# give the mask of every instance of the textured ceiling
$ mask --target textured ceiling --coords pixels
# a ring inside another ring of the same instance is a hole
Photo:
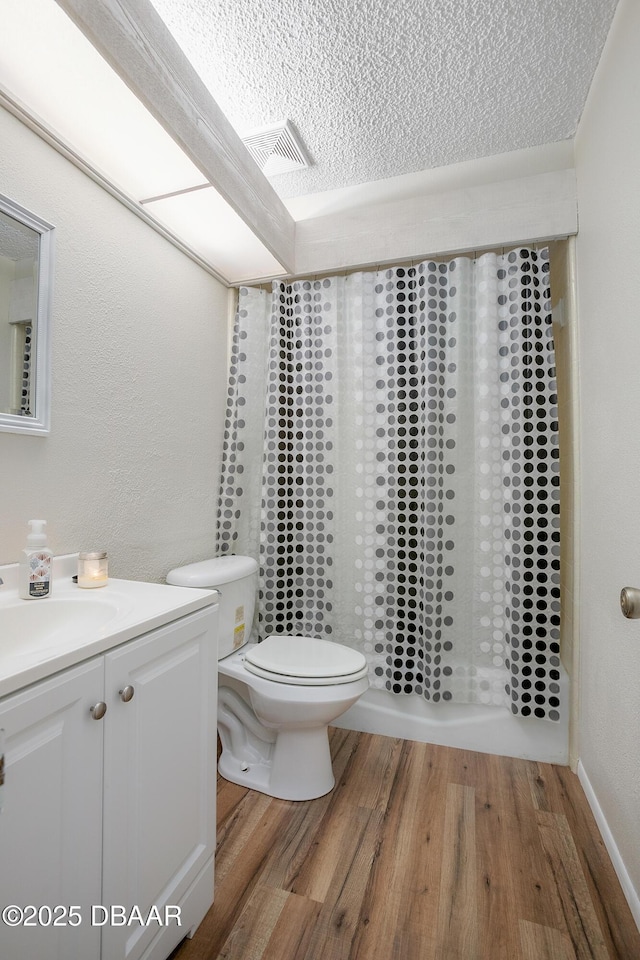
[[[295,124],[314,162],[309,170],[272,177],[273,186],[282,197],[294,197],[571,138],[575,132],[616,5],[617,0],[151,0],[238,133],[290,118]]]

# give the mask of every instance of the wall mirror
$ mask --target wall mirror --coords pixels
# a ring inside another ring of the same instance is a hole
[[[53,226],[0,194],[0,431],[30,434],[47,434],[50,428],[50,385],[51,305],[53,273]]]

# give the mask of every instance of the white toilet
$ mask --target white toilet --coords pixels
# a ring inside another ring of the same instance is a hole
[[[334,785],[327,726],[345,711],[369,688],[365,655],[341,644],[308,637],[271,635],[258,644],[250,640],[258,583],[258,565],[252,557],[225,556],[176,568],[167,575],[167,584],[203,588],[216,588],[220,593],[218,729],[222,745],[218,771],[227,780],[285,800],[310,800],[328,793]]]

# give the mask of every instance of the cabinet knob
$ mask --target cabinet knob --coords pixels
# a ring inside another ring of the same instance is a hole
[[[93,719],[98,720],[102,719],[105,715],[107,711],[107,705],[104,701],[100,701],[90,708]]]
[[[119,690],[119,695],[122,701],[125,703],[129,702],[133,697],[135,691],[133,686],[127,684],[123,689]]]

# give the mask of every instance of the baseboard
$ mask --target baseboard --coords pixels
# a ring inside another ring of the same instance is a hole
[[[577,766],[577,774],[584,791],[616,873],[636,924],[640,931],[640,898],[632,883],[620,853],[581,760]]]

